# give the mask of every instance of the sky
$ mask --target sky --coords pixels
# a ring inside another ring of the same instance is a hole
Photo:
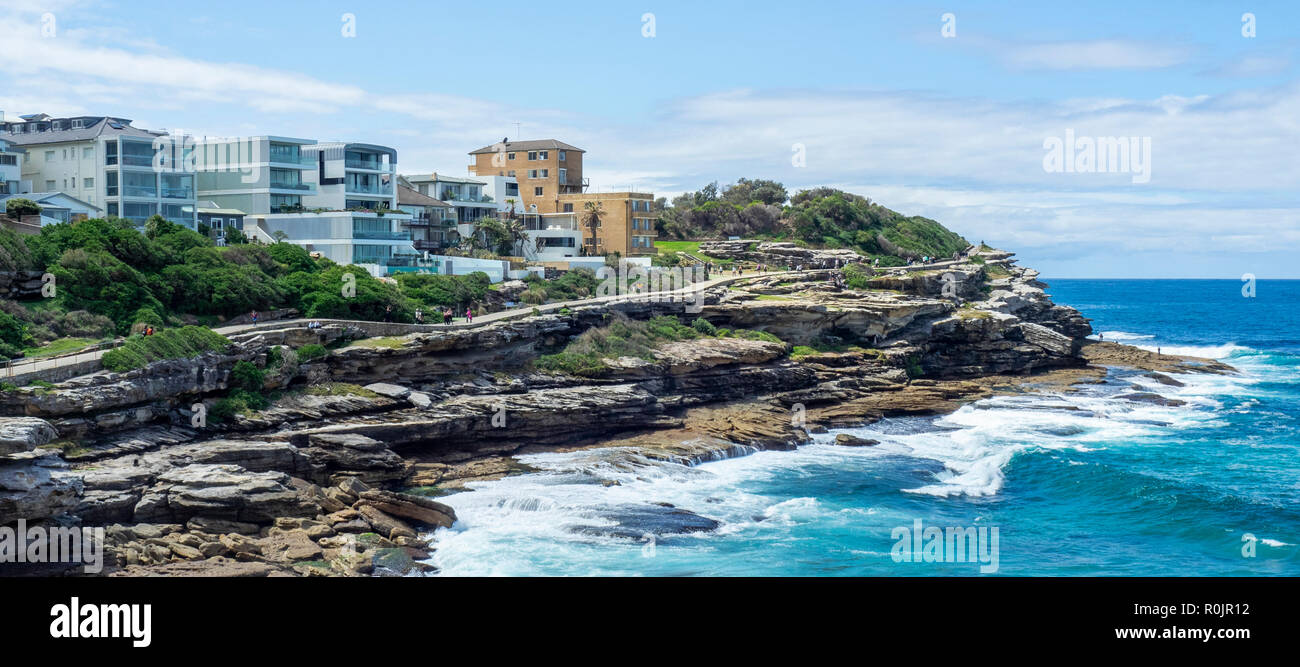
[[[0,0],[0,109],[7,114],[100,114],[131,118],[138,127],[221,137],[271,135],[380,144],[397,148],[400,172],[467,174],[468,152],[502,139],[554,138],[585,149],[584,172],[595,190],[630,189],[667,196],[742,177],[776,179],[792,190],[828,185],[858,193],[904,214],[932,217],[971,240],[1011,250],[1046,278],[1300,278],[1300,2],[980,2],[746,1],[388,2]],[[1087,158],[1113,138],[1129,149],[1128,162]]]

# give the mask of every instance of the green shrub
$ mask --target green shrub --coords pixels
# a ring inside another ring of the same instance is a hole
[[[263,389],[266,373],[250,362],[241,360],[235,364],[231,372],[230,386],[249,392],[259,392]]]
[[[322,358],[328,355],[328,350],[322,345],[313,343],[304,345],[296,350],[297,356],[300,363],[306,363],[316,359]]]
[[[850,289],[859,290],[864,290],[869,289],[870,285],[869,280],[871,276],[870,272],[860,264],[847,264],[843,269],[846,284]]]
[[[702,335],[712,337],[717,334],[717,328],[707,320],[703,318],[698,318],[692,322],[692,327]]]
[[[142,367],[152,362],[165,359],[190,358],[212,351],[224,351],[230,343],[226,338],[205,327],[187,326],[179,328],[162,330],[151,336],[133,335],[121,346],[104,353],[101,360],[106,369],[117,372],[122,372]]]

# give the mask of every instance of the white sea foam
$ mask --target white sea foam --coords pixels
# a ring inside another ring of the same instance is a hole
[[[1252,351],[1250,348],[1233,343],[1211,346],[1162,345],[1148,343],[1135,346],[1151,352],[1158,352],[1170,355],[1199,357],[1219,360],[1226,359],[1239,354]]]
[[[1155,335],[1133,333],[1121,331],[1105,331],[1101,333],[1101,337],[1107,340],[1114,341],[1147,340],[1153,339]]]

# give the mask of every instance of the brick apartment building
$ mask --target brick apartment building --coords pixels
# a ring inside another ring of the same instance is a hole
[[[626,256],[655,254],[654,238],[653,194],[629,192],[587,193],[588,179],[583,176],[584,150],[553,139],[523,141],[503,141],[471,152],[470,173],[479,176],[515,177],[525,211],[540,214],[575,212],[584,234],[584,246],[588,255],[615,253]],[[588,201],[599,201],[604,214],[601,226],[594,239],[581,220]]]

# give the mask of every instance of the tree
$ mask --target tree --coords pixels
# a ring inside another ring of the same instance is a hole
[[[605,213],[603,209],[603,204],[599,201],[587,201],[584,206],[584,212],[582,220],[583,225],[590,231],[590,237],[584,240],[584,252],[590,255],[597,255],[596,239],[598,235],[597,230],[601,228],[602,219]],[[588,246],[591,246],[588,252]]]
[[[7,201],[6,206],[6,214],[11,218],[17,220],[26,215],[39,215],[43,208],[33,200],[25,198],[15,198]]]

